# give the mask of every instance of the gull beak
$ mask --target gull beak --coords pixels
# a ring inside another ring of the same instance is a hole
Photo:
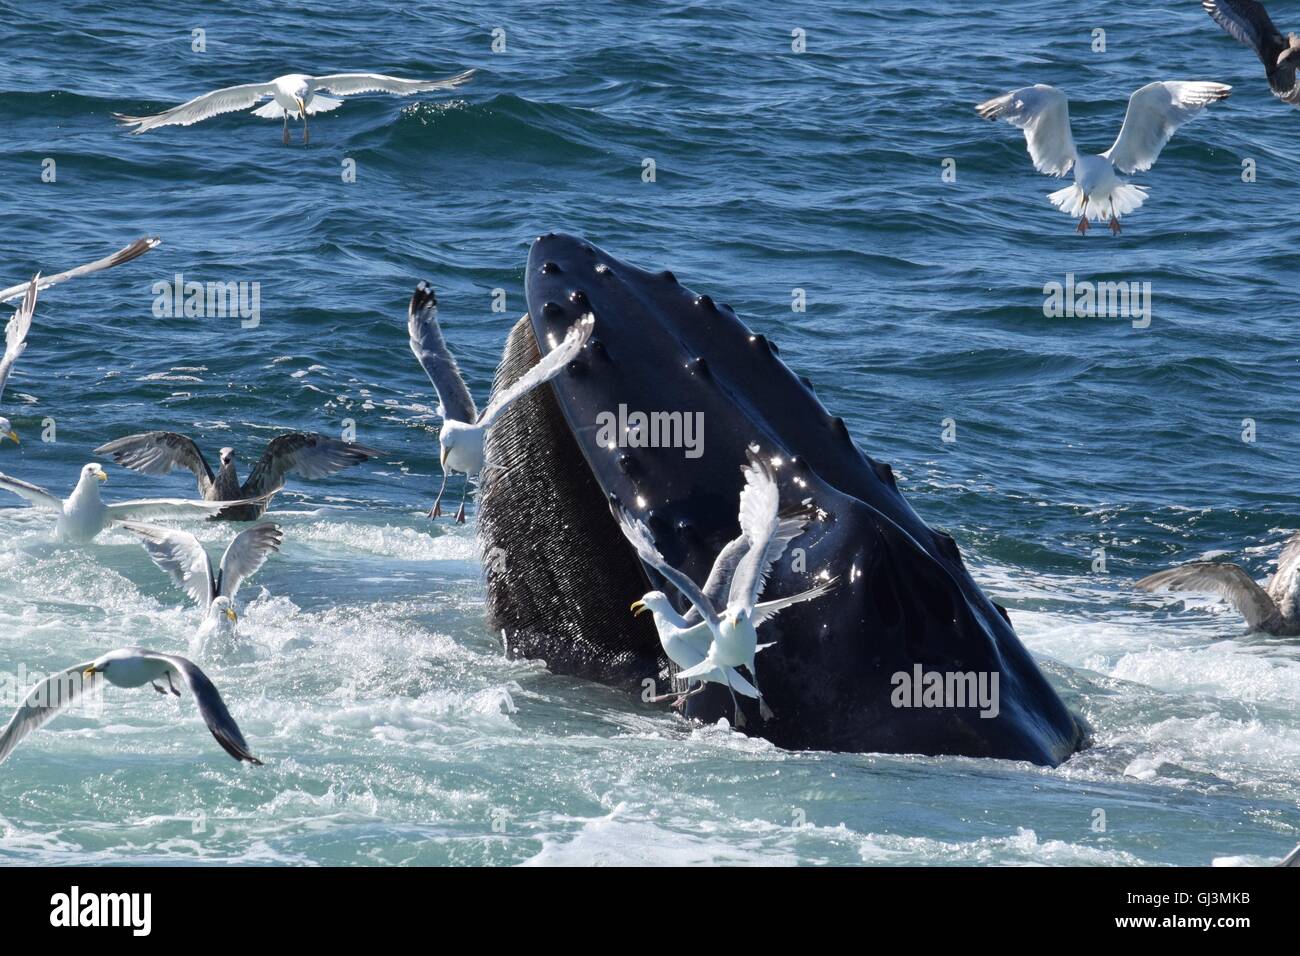
[[[19,437],[16,431],[10,430],[5,437],[7,437],[12,440],[16,444],[21,444]]]
[[[83,677],[91,677],[96,674],[100,672],[94,665],[86,668],[83,672]]]
[[[238,618],[236,612],[231,608],[227,608],[225,612],[226,617],[232,622],[237,622]]]
[[[296,100],[300,113],[300,119],[305,119],[306,115],[306,108],[303,100],[300,98]]]
[[[107,473],[101,468],[97,471],[95,475],[97,479],[101,482],[107,482],[109,477]]]
[[[643,600],[638,600],[629,607],[633,612],[633,617],[638,616],[642,613],[648,610]]]

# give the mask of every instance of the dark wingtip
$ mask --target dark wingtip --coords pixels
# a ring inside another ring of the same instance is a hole
[[[412,316],[429,307],[437,305],[436,293],[432,285],[427,280],[420,280],[417,284],[411,299],[409,311]]]

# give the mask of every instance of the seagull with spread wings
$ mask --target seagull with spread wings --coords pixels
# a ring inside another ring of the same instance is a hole
[[[277,552],[283,539],[282,531],[274,524],[259,524],[243,531],[232,540],[215,572],[206,550],[196,537],[188,532],[126,521],[122,526],[139,537],[144,548],[156,566],[205,611],[204,621],[191,641],[190,653],[197,657],[210,656],[214,650],[219,653],[236,646],[238,616],[234,610],[233,601],[240,586],[260,569],[272,553]]]
[[[771,464],[750,451],[748,464],[742,469],[746,483],[740,494],[740,534],[719,552],[703,590],[687,575],[669,564],[659,552],[646,525],[620,507],[615,510],[620,526],[641,559],[664,577],[692,606],[686,615],[679,615],[662,591],[650,591],[631,606],[635,614],[651,611],[666,655],[681,668],[676,677],[687,682],[701,681],[699,688],[678,697],[675,707],[709,683],[725,684],[732,695],[736,727],[746,725],[734,693],[759,699],[761,715],[766,719],[773,716],[757,685],[755,654],[771,644],[758,644],[756,629],[788,606],[822,596],[835,585],[834,577],[791,597],[758,602],[771,569],[791,541],[803,533],[813,513],[810,507],[780,514],[778,484]],[[750,671],[752,686],[734,669],[742,664]]]
[[[437,81],[406,79],[374,73],[343,73],[318,76],[291,74],[278,77],[269,82],[244,84],[220,89],[197,97],[161,113],[147,116],[129,116],[115,113],[115,118],[138,135],[156,127],[171,125],[187,126],[226,113],[247,109],[269,98],[270,102],[253,111],[253,115],[270,119],[283,118],[283,143],[288,146],[290,139],[288,123],[290,118],[303,120],[303,144],[309,140],[307,116],[332,110],[342,105],[342,100],[319,94],[322,90],[341,96],[372,92],[383,92],[401,96],[457,87],[469,81],[476,71],[470,70]]]
[[[1131,184],[1117,175],[1149,171],[1174,132],[1210,104],[1228,98],[1232,87],[1212,82],[1163,81],[1151,83],[1132,93],[1121,132],[1112,146],[1101,154],[1080,154],[1072,136],[1067,97],[1062,91],[1044,84],[1021,88],[979,104],[976,109],[980,116],[991,121],[1003,119],[1023,130],[1032,162],[1040,173],[1063,178],[1073,167],[1075,183],[1046,197],[1061,211],[1080,218],[1077,231],[1086,235],[1090,220],[1105,221],[1108,216],[1112,234],[1120,234],[1120,217],[1138,209],[1147,197],[1146,187]]]
[[[1251,631],[1258,631],[1277,636],[1300,636],[1300,531],[1288,540],[1279,557],[1276,571],[1265,587],[1261,587],[1243,568],[1236,564],[1205,561],[1192,562],[1150,575],[1138,581],[1135,586],[1148,591],[1167,590],[1216,595],[1230,603],[1245,619]]]
[[[26,349],[26,338],[30,328],[37,298],[39,273],[28,285],[26,294],[21,303],[6,325],[4,353],[0,360],[0,399],[3,399],[6,384],[14,364]],[[18,444],[20,440],[9,419],[0,414],[0,442],[7,438]]]
[[[138,647],[129,647],[111,651],[93,660],[54,674],[34,686],[0,735],[0,764],[30,734],[73,705],[93,688],[99,677],[116,686],[134,688],[149,685],[156,691],[181,696],[176,684],[181,683],[188,687],[210,732],[225,751],[236,760],[261,765],[262,761],[253,756],[238,726],[230,714],[217,688],[199,667],[184,657],[159,653]]]
[[[551,342],[551,350],[510,386],[501,389],[480,414],[437,325],[437,296],[429,283],[420,281],[408,307],[408,330],[411,350],[427,374],[439,397],[439,412],[444,422],[439,435],[443,481],[429,517],[441,516],[441,501],[450,471],[466,474],[466,485],[486,467],[484,445],[486,432],[510,404],[534,388],[556,377],[577,357],[590,337],[596,319],[589,313],[578,320],[558,344]],[[465,488],[456,517],[456,522],[465,522]]]
[[[111,504],[103,502],[98,485],[109,477],[97,463],[84,465],[77,484],[69,497],[62,501],[45,489],[0,473],[0,490],[8,491],[29,501],[35,508],[53,512],[57,515],[56,539],[73,544],[87,544],[109,527],[129,521],[153,518],[166,519],[213,515],[225,507],[224,503],[177,499],[140,499]],[[256,504],[251,501],[238,504]]]
[[[1297,76],[1297,68],[1300,64],[1300,39],[1294,32],[1285,37],[1276,28],[1263,5],[1255,0],[1202,0],[1202,7],[1232,37],[1255,50],[1265,69],[1270,88],[1275,96],[1289,104],[1300,106],[1300,81]]]
[[[288,475],[317,480],[382,454],[377,450],[355,443],[345,442],[316,433],[288,432],[271,440],[246,481],[241,484],[238,478],[234,449],[226,447],[219,450],[220,468],[215,474],[193,439],[176,433],[155,431],[131,435],[105,444],[94,450],[96,455],[112,456],[119,465],[150,476],[167,476],[175,467],[185,467],[195,475],[199,492],[206,501],[239,502],[215,515],[215,520],[252,521],[264,515],[272,496],[281,490]]]

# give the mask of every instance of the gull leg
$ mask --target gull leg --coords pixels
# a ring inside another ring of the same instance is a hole
[[[283,129],[283,145],[290,145],[290,137],[288,125],[288,114],[286,110],[284,114]]]
[[[744,728],[746,724],[745,718],[739,707],[738,701],[730,684],[729,679],[724,668],[718,668],[722,674],[724,683],[725,683],[733,701],[734,725],[737,729]]]
[[[1089,198],[1086,194],[1083,198],[1082,216],[1077,228],[1080,235],[1085,235],[1089,228],[1088,217],[1087,215],[1088,209]]]
[[[465,502],[468,491],[470,480],[468,475],[466,475],[462,496],[457,514],[455,519],[457,523],[465,523]]]
[[[1111,213],[1109,223],[1109,227],[1113,236],[1119,235],[1121,231],[1120,223],[1114,212],[1113,200],[1111,206]]]
[[[435,518],[441,516],[441,509],[440,505],[441,499],[445,491],[448,475],[444,470],[444,475],[441,487],[435,502],[430,511],[428,517]]]
[[[160,686],[155,682],[151,682],[152,688],[159,693],[165,695],[167,692]]]
[[[178,697],[181,696],[180,692],[175,688],[171,678],[171,673],[169,670],[166,675],[168,686],[172,694]]]
[[[303,144],[306,145],[309,143],[309,134],[307,114],[305,110],[304,110],[302,118],[303,119],[304,127]]]
[[[767,703],[759,685],[756,673],[755,664],[752,658],[748,665],[755,689],[759,692],[759,702],[760,716],[764,721],[774,719],[775,715]]]

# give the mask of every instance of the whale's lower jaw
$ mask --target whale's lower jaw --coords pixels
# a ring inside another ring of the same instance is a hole
[[[594,338],[568,371],[513,405],[488,435],[487,460],[497,467],[485,472],[477,522],[487,578],[489,619],[513,655],[544,660],[552,671],[642,690],[648,680],[662,693],[664,660],[650,616],[632,617],[629,604],[662,582],[648,577],[608,511],[614,499],[644,518],[666,560],[702,582],[721,546],[737,534],[737,503],[747,444],[783,459],[778,474],[784,501],[810,499],[825,515],[792,544],[804,557],[777,562],[763,597],[791,595],[812,586],[821,571],[840,577],[835,592],[788,609],[760,629],[760,640],[777,642],[757,658],[760,686],[776,717],[763,722],[751,701],[742,701],[749,731],[785,748],[996,757],[1056,765],[1084,744],[1084,733],[999,611],[967,573],[953,539],[927,527],[899,494],[890,469],[859,452],[841,421],[828,415],[806,382],[790,372],[764,337],[752,335],[728,308],[682,288],[670,273],[647,273],[570,236],[549,235],[534,243],[525,277],[530,313],[512,330],[494,388],[501,389],[539,359],[538,341],[553,345],[586,310],[596,315]],[[703,454],[691,458],[680,449],[611,447],[595,421],[621,407],[648,411],[669,408],[703,415]],[[942,702],[932,707],[922,689],[903,696],[898,675],[913,678],[919,664],[922,674],[998,676],[996,708]],[[687,715],[707,720],[733,716],[730,697],[722,686],[713,685],[687,703]]]

